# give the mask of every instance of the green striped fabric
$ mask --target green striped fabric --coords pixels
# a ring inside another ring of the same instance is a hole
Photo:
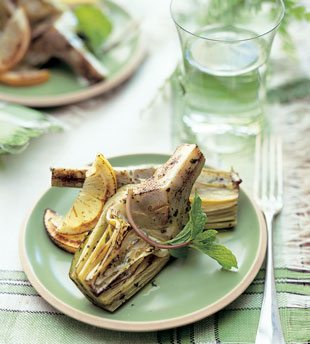
[[[147,333],[124,333],[97,328],[81,323],[62,314],[51,307],[42,299],[31,285],[22,271],[0,271],[0,312],[1,322],[0,343],[16,344],[57,343],[144,343],[164,344],[173,343],[179,344],[192,343],[254,343],[259,317],[263,294],[264,272],[264,267],[259,273],[254,281],[240,297],[223,310],[210,317],[193,324],[176,329]],[[310,294],[310,274],[279,268],[275,271],[276,277],[280,314],[284,332],[287,343],[308,343],[310,339],[310,304],[307,309],[298,307],[298,299],[303,303]],[[6,308],[4,299],[15,300],[15,305],[8,301]],[[31,303],[35,306],[27,307]]]

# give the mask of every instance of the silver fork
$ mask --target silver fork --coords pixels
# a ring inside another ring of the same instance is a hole
[[[280,137],[272,136],[263,138],[258,134],[256,141],[255,163],[254,184],[254,197],[261,209],[264,215],[266,221],[268,237],[266,264],[266,270],[263,301],[255,344],[285,344],[280,318],[277,300],[274,273],[273,244],[273,219],[279,214],[283,207],[283,173],[282,150],[282,143]]]

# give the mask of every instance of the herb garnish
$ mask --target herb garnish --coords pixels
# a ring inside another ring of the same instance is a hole
[[[86,42],[92,52],[98,55],[101,55],[100,52],[101,47],[104,41],[112,31],[112,24],[110,21],[100,8],[92,5],[87,4],[85,5],[81,5],[75,8],[74,13],[78,20],[78,29],[79,33],[85,36]]]
[[[216,243],[215,242],[217,231],[215,230],[210,230],[204,231],[204,226],[207,220],[207,215],[201,210],[201,200],[196,189],[195,193],[194,200],[191,206],[191,209],[189,213],[189,221],[180,233],[172,239],[163,243],[158,243],[149,238],[137,227],[132,218],[130,211],[130,201],[132,194],[132,190],[130,189],[127,196],[126,209],[128,220],[132,227],[137,233],[141,237],[152,245],[161,248],[169,249],[171,255],[177,258],[185,257],[187,255],[189,247],[196,249],[216,260],[224,269],[229,270],[233,267],[238,268],[237,262],[236,258],[231,251],[224,246]]]

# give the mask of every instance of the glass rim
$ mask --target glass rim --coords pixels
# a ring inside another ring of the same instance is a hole
[[[255,36],[249,38],[235,39],[231,40],[217,39],[205,37],[194,33],[190,31],[184,27],[180,24],[178,22],[175,17],[173,13],[172,6],[174,2],[179,1],[177,0],[171,0],[170,3],[170,14],[176,26],[193,36],[209,41],[217,42],[222,43],[235,43],[253,40],[264,36],[268,34],[277,29],[280,25],[285,15],[285,13],[286,9],[284,4],[284,0],[278,0],[281,5],[282,9],[282,13],[277,23],[270,29],[263,33],[255,35]]]

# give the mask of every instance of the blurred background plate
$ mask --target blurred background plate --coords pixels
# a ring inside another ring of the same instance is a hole
[[[145,54],[141,32],[134,26],[137,25],[132,17],[125,9],[114,3],[109,1],[104,1],[104,4],[108,11],[108,17],[111,21],[114,28],[120,32],[124,31],[124,42],[110,50],[100,59],[108,71],[108,76],[106,80],[89,86],[80,82],[75,73],[67,66],[61,62],[49,67],[51,74],[50,80],[45,83],[33,86],[16,87],[0,84],[0,101],[5,101],[27,106],[38,107],[50,107],[70,104],[85,100],[108,91],[120,84],[133,74],[141,62]],[[133,32],[129,32],[130,38],[126,37],[126,32],[130,27]]]

